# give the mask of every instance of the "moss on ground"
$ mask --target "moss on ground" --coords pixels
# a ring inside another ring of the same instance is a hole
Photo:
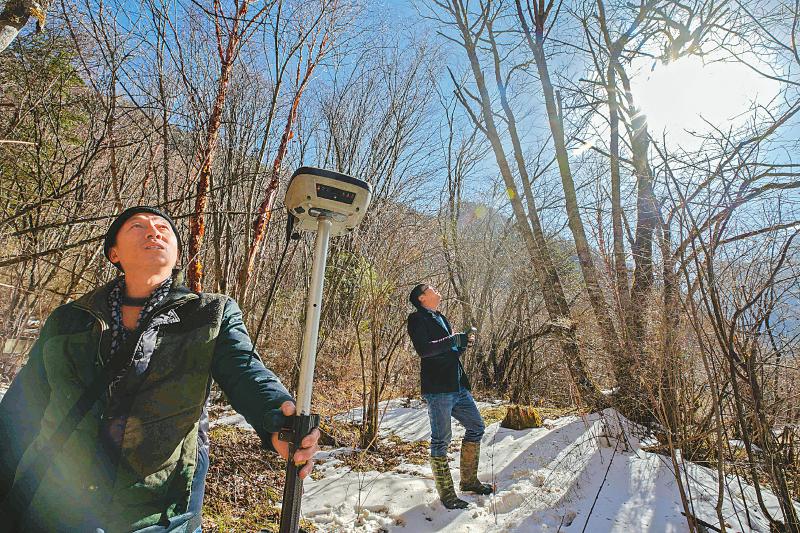
[[[484,422],[487,426],[492,424],[498,422],[502,421],[506,414],[507,408],[504,404],[499,406],[486,407],[479,409],[482,418]]]
[[[573,406],[553,407],[555,406],[534,406],[543,419],[554,419],[565,416],[578,414],[577,409]],[[496,422],[500,422],[505,418],[507,411],[507,405],[500,405],[496,406],[492,406],[479,409],[484,422],[487,426]]]

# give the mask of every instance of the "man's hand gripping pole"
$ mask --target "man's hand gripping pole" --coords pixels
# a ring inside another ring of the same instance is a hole
[[[300,449],[303,438],[319,425],[320,418],[318,414],[309,415],[294,415],[290,418],[292,423],[291,427],[282,429],[279,435],[280,439],[289,443],[289,457],[286,468],[286,476],[284,489],[280,528],[280,533],[294,533],[299,531],[301,502],[303,491],[303,481],[298,474],[304,465],[296,465],[293,460],[293,456],[296,450]]]

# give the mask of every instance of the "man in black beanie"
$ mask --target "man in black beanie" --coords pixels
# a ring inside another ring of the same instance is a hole
[[[104,254],[121,272],[121,276],[75,301],[58,307],[48,318],[26,362],[0,403],[0,514],[3,518],[3,531],[34,531],[111,533],[116,531],[199,532],[209,448],[207,407],[212,379],[217,382],[233,406],[257,432],[265,447],[288,457],[288,443],[278,440],[278,433],[295,410],[294,401],[277,377],[263,365],[249,337],[236,302],[224,295],[193,292],[184,286],[176,265],[182,247],[177,227],[167,213],[153,207],[139,206],[126,210],[113,221],[104,239]],[[312,457],[318,449],[319,430],[313,430],[293,457],[297,464],[305,464],[299,475],[306,478],[313,467]]]
[[[136,217],[145,221],[151,219],[162,225],[168,224],[172,235],[174,235],[176,242],[176,250],[179,257],[181,250],[181,245],[180,234],[174,221],[167,213],[157,208],[146,206],[135,206],[127,209],[117,216],[107,231],[104,240],[104,255],[110,260],[110,252],[116,243],[118,234],[120,230],[131,218]],[[111,261],[117,268],[121,270],[120,262]],[[134,226],[128,224],[128,229]]]
[[[431,429],[431,465],[438,494],[444,506],[449,509],[465,509],[469,503],[458,498],[455,492],[447,458],[447,449],[452,437],[451,416],[457,419],[467,431],[462,441],[460,456],[460,490],[484,495],[491,494],[493,490],[490,485],[481,483],[477,477],[481,441],[485,428],[480,413],[470,392],[470,385],[461,362],[461,356],[474,342],[474,334],[453,333],[449,322],[439,310],[441,295],[435,288],[427,284],[418,284],[412,290],[408,299],[417,310],[409,315],[407,325],[409,335],[416,350],[421,359],[420,364],[422,394],[427,403]]]

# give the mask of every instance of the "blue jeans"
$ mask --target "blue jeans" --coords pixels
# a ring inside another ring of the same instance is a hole
[[[463,440],[469,442],[480,442],[485,430],[485,426],[474,400],[469,390],[463,389],[457,392],[424,394],[423,396],[427,403],[431,429],[431,442],[430,446],[431,456],[437,457],[446,456],[449,443],[452,438],[451,417],[455,418],[467,429]]]

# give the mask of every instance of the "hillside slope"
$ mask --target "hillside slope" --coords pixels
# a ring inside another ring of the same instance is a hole
[[[465,532],[503,531],[514,532],[579,531],[598,532],[679,532],[688,530],[668,457],[643,451],[641,442],[630,434],[631,425],[612,409],[584,417],[570,416],[545,421],[545,427],[520,431],[501,428],[497,422],[489,425],[483,440],[480,473],[482,481],[496,483],[496,494],[489,496],[462,495],[472,504],[465,511],[447,510],[438,501],[430,468],[417,454],[416,460],[404,461],[384,471],[354,468],[352,456],[359,452],[347,448],[329,449],[320,454],[317,479],[306,481],[302,514],[322,531],[373,532],[381,531],[434,532]],[[427,412],[422,402],[397,400],[383,404],[382,445],[403,448],[402,443],[429,439]],[[727,531],[770,531],[767,522],[759,512],[752,488],[744,487],[745,496],[731,479],[724,506]],[[717,483],[714,471],[690,463],[684,472],[692,495],[694,515],[713,526],[719,524],[714,507]],[[454,444],[451,448],[450,463],[456,485],[459,478],[457,445],[464,430],[454,421]],[[767,492],[768,504],[779,514],[775,499]],[[358,420],[357,409],[343,417]],[[242,422],[235,416],[224,421],[230,423]],[[745,512],[746,500],[750,519]]]

